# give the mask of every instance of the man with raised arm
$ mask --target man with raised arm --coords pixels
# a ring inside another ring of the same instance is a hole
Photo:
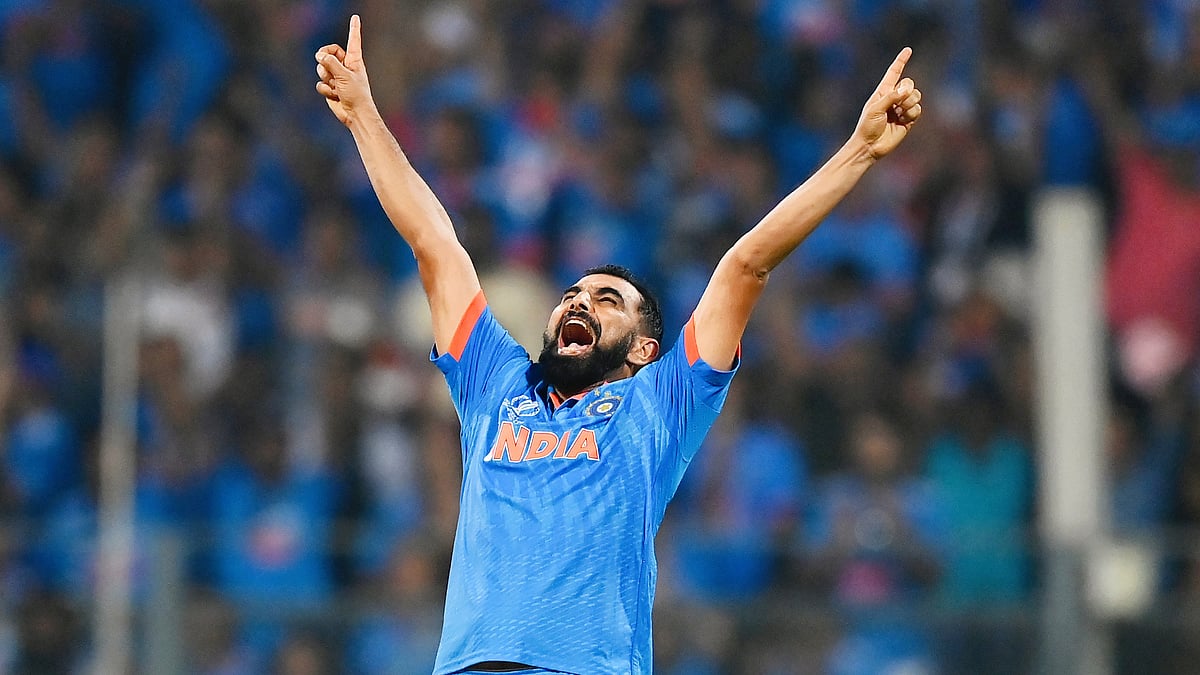
[[[723,256],[690,319],[669,348],[664,349],[662,319],[655,297],[624,268],[606,266],[585,271],[550,312],[542,351],[536,364],[496,321],[489,310],[473,266],[442,206],[408,161],[374,106],[363,57],[358,16],[353,16],[346,48],[330,44],[317,51],[318,90],[338,120],[350,129],[383,209],[414,252],[432,315],[435,344],[431,359],[444,373],[461,422],[463,485],[436,674],[492,672],[607,674],[652,672],[650,617],[657,577],[653,541],[667,504],[722,405],[737,365],[740,338],[771,270],[795,249],[873,164],[900,144],[921,114],[921,93],[902,72],[912,50],[902,49],[865,105],[852,137],[822,168],[781,202]]]

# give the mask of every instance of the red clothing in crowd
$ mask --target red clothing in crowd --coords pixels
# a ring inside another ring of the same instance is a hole
[[[1185,356],[1194,356],[1200,343],[1200,189],[1184,187],[1172,180],[1164,163],[1141,147],[1123,146],[1119,162],[1120,208],[1111,247],[1107,275],[1107,309],[1109,318],[1119,335],[1140,324],[1153,323],[1169,328],[1175,339],[1186,351]]]

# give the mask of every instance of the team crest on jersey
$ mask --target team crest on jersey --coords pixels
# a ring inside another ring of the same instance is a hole
[[[598,416],[607,416],[612,414],[617,409],[622,397],[613,394],[607,394],[590,403],[585,410],[585,415]]]
[[[524,394],[510,399],[504,399],[503,406],[510,420],[515,421],[522,417],[529,417],[536,416],[540,411],[540,404],[527,395]]]

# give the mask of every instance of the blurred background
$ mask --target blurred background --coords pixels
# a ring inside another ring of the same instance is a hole
[[[924,116],[905,146],[875,168],[812,238],[777,270],[744,340],[744,362],[725,410],[683,483],[657,539],[661,571],[655,617],[656,673],[1188,673],[1200,663],[1200,46],[1200,6],[1190,0],[363,0],[0,0],[0,673],[430,673],[436,648],[461,475],[457,422],[437,370],[428,365],[429,322],[410,253],[379,209],[351,139],[314,91],[314,50],[344,38],[349,13],[360,12],[374,97],[400,143],[451,214],[500,319],[534,352],[557,293],[587,266],[615,261],[643,274],[664,299],[670,335],[685,321],[721,253],[849,137],[863,102],[900,46],[916,49],[908,70],[924,91]],[[1037,281],[1056,271],[1080,284],[1072,293]]]

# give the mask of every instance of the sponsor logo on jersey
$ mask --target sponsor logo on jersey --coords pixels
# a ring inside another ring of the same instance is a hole
[[[525,426],[504,421],[501,425],[497,438],[491,450],[483,459],[488,462],[505,461],[516,463],[550,458],[572,460],[584,458],[594,461],[600,460],[598,447],[594,432],[590,429],[568,430],[558,433],[542,430],[534,431]]]
[[[529,396],[525,394],[509,399],[504,399],[503,406],[509,419],[515,422],[519,421],[519,418],[536,416],[540,411],[540,404]]]

